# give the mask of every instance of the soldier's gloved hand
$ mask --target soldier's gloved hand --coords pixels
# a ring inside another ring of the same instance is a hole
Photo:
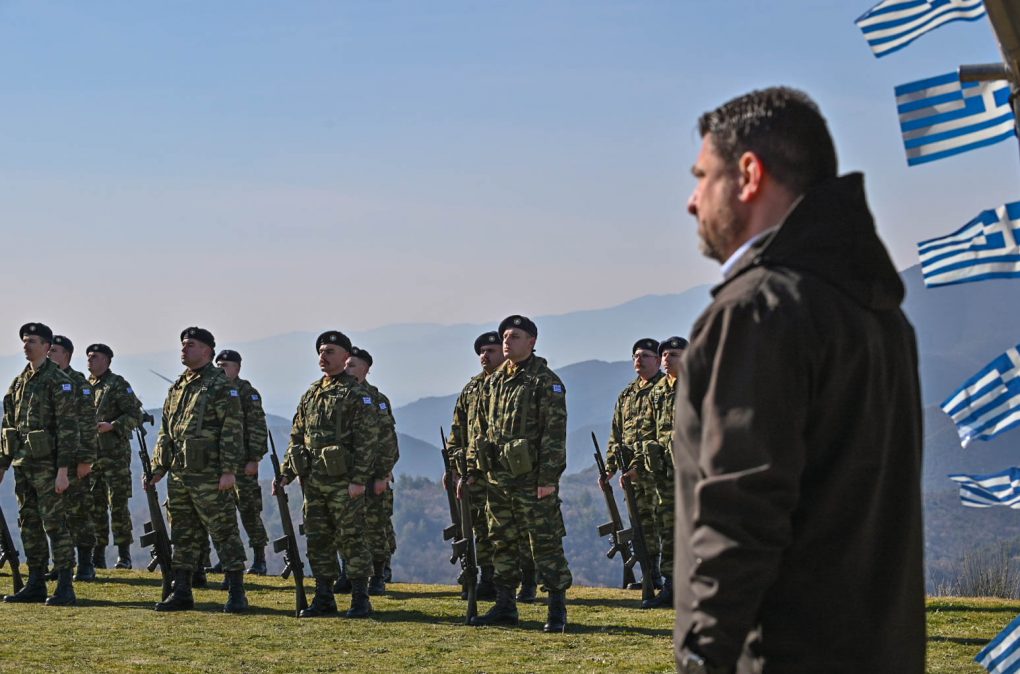
[[[540,500],[545,498],[555,493],[557,488],[555,485],[551,485],[547,486],[537,486],[537,498]]]
[[[348,491],[349,495],[352,500],[359,498],[363,496],[365,492],[365,486],[353,483],[353,482],[349,484]]]
[[[91,474],[92,468],[92,463],[78,463],[76,472],[78,480],[82,480],[90,474]]]
[[[63,494],[69,486],[68,471],[67,467],[62,467],[58,469],[55,481],[55,492],[58,494]]]
[[[244,471],[245,475],[250,476],[258,476],[258,462],[254,461],[250,461],[245,464]]]
[[[234,473],[223,473],[220,477],[218,485],[218,491],[226,491],[234,488],[236,479]]]

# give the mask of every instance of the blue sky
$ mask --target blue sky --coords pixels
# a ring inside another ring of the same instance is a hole
[[[493,321],[509,313],[547,314],[613,305],[644,294],[677,292],[718,278],[717,265],[701,258],[685,203],[693,183],[688,173],[700,142],[694,130],[698,114],[750,88],[786,83],[809,91],[830,121],[844,171],[864,170],[880,232],[900,269],[917,263],[915,241],[950,232],[984,209],[1017,199],[1018,151],[1015,141],[909,170],[899,141],[893,86],[999,57],[988,22],[950,24],[883,60],[874,58],[852,21],[872,0],[675,0],[668,2],[41,2],[0,1],[0,226],[5,310],[0,316],[0,354],[18,351],[17,326],[39,319],[81,343],[105,340],[124,353],[168,349],[186,324],[208,325],[223,344],[296,330],[363,329],[391,323]]]

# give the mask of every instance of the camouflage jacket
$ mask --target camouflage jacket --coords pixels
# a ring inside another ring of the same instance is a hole
[[[677,380],[665,375],[654,386],[651,393],[651,400],[654,413],[656,432],[655,442],[657,446],[657,450],[662,452],[661,458],[664,464],[661,468],[662,472],[668,476],[673,475],[673,434],[676,388]],[[647,459],[653,467],[657,457],[652,456]]]
[[[284,461],[283,472],[290,481],[296,475],[314,474],[316,478],[346,481],[364,485],[376,471],[375,466],[385,451],[386,425],[369,390],[348,374],[343,373],[336,377],[324,377],[313,383],[302,397],[293,420],[290,441]]]
[[[186,370],[170,388],[163,408],[161,425],[154,453],[153,471],[159,475],[171,470],[179,473],[216,475],[235,472],[244,455],[243,416],[238,389],[229,382],[221,369],[210,363],[196,371]]]
[[[2,422],[2,450],[0,454],[0,468],[6,469],[11,465],[47,465],[71,468],[76,465],[76,456],[80,443],[73,381],[48,358],[36,372],[29,365],[14,379],[4,399],[4,412]]]
[[[79,426],[79,444],[75,459],[76,463],[95,464],[97,457],[97,437],[95,407],[92,386],[83,374],[69,367],[62,371],[71,379],[75,386],[76,410]]]
[[[447,440],[447,447],[451,461],[456,463],[463,455],[466,459],[469,471],[478,471],[477,456],[478,439],[482,424],[480,417],[483,386],[487,375],[484,371],[471,378],[462,390],[455,403],[449,436]]]
[[[100,377],[90,376],[88,380],[92,387],[96,422],[108,422],[113,424],[113,430],[97,434],[98,455],[99,459],[115,459],[122,462],[124,455],[130,455],[130,443],[132,431],[141,423],[142,409],[141,403],[134,393],[129,383],[119,375],[108,370]]]
[[[373,385],[367,382],[362,383],[372,394],[376,409],[381,418],[386,431],[384,438],[383,453],[380,457],[372,474],[373,478],[380,480],[387,479],[399,458],[399,448],[395,423],[391,404],[387,396],[383,394]]]
[[[242,464],[249,462],[259,462],[267,454],[268,429],[260,393],[246,380],[238,378],[234,383],[238,390],[243,414],[244,440],[244,450]]]
[[[508,360],[484,380],[480,420],[484,446],[480,446],[478,460],[490,480],[500,483],[517,479],[539,485],[556,485],[566,466],[566,426],[567,414],[564,385],[557,375],[549,368],[545,359],[534,355],[518,365]]]
[[[639,377],[630,383],[620,394],[615,406],[606,458],[607,470],[612,473],[621,468],[623,462],[620,456],[621,447],[625,448],[628,463],[623,467],[628,470],[635,467],[643,468],[643,442],[656,440],[655,413],[651,403],[651,393],[654,387],[665,375],[660,371],[650,380],[646,382]]]

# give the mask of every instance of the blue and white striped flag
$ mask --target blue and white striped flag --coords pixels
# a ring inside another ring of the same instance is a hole
[[[874,54],[880,57],[903,48],[922,35],[947,23],[960,20],[975,21],[986,14],[982,0],[884,0],[854,21],[861,30]]]
[[[959,484],[961,502],[963,506],[982,508],[997,506],[1004,506],[1015,509],[1020,509],[1020,468],[1012,467],[999,472],[985,475],[950,474],[948,477]]]
[[[1012,202],[993,210],[985,210],[960,229],[949,235],[918,242],[918,248],[923,277],[927,288],[991,279],[1020,277],[1020,247],[1017,242],[1020,236],[1020,202]]]
[[[951,417],[957,428],[963,447],[967,447],[973,440],[987,440],[1020,424],[1020,344],[1009,349],[968,380],[941,405],[941,409]]]
[[[957,73],[946,74],[902,85],[895,88],[900,124],[909,165],[921,164],[1000,142],[1015,135],[1013,113],[1009,104],[1010,86],[1007,81],[975,82],[960,83]]]
[[[1015,674],[1020,672],[1020,615],[1018,615],[987,645],[981,650],[975,658],[975,662],[987,669],[990,674]]]

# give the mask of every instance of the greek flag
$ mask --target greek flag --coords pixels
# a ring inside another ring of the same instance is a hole
[[[941,405],[941,409],[951,417],[957,428],[963,447],[967,447],[973,440],[988,440],[1020,424],[1020,344],[1009,349],[968,380]]]
[[[924,281],[928,288],[991,279],[1020,277],[1020,248],[1017,243],[1020,233],[1020,202],[1012,202],[993,210],[985,210],[957,231],[949,235],[917,243]]]
[[[922,35],[944,24],[959,20],[974,21],[986,15],[982,0],[883,0],[855,21],[877,58],[901,49]]]
[[[951,474],[947,477],[959,484],[961,502],[963,506],[983,508],[995,506],[1004,506],[1020,510],[1020,468],[1012,467],[996,473],[984,475]]]
[[[956,72],[937,76],[895,87],[900,124],[909,165],[921,164],[1000,142],[1015,135],[1013,113],[1009,103],[1010,87],[1008,82],[1002,81],[961,83]]]
[[[987,669],[990,674],[1014,674],[1020,671],[1020,620],[1020,616],[1017,616],[986,646],[978,654],[975,658],[975,662]]]

